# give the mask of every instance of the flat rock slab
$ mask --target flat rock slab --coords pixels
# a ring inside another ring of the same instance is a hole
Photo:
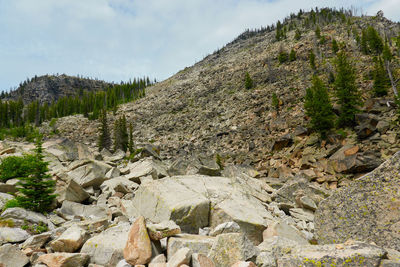
[[[315,234],[320,244],[339,243],[351,239],[369,242],[373,242],[379,246],[400,250],[400,193],[399,189],[400,179],[400,151],[378,168],[366,175],[354,181],[350,186],[337,190],[328,198],[321,202],[315,214]]]
[[[289,251],[290,253],[277,260],[278,267],[319,266],[338,266],[371,267],[378,266],[386,254],[385,250],[376,246],[361,242],[350,242],[352,241],[342,244],[323,245],[317,246],[310,245],[298,247]]]
[[[87,219],[98,220],[96,219],[101,219],[105,218],[109,216],[109,214],[106,208],[98,206],[92,205],[84,205],[82,204],[69,201],[65,200],[67,201],[64,201],[60,210],[64,215],[76,216],[80,216]]]
[[[44,263],[48,266],[55,267],[82,267],[86,266],[89,261],[89,255],[80,253],[49,253],[51,254],[47,254],[39,256],[38,261]]]
[[[22,267],[29,263],[29,258],[16,246],[10,244],[6,244],[0,247],[0,263],[4,265],[6,267]]]

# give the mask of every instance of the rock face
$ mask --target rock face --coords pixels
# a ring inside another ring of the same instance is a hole
[[[349,186],[335,192],[332,196],[321,202],[316,212],[315,219],[315,232],[319,242],[324,244],[338,242],[344,242],[349,239],[361,240],[369,242],[375,242],[377,245],[400,250],[400,192],[398,188],[400,181],[400,151],[379,167],[370,173],[356,180]]]
[[[50,103],[53,101],[65,96],[74,96],[79,93],[79,90],[95,91],[111,86],[111,84],[101,81],[85,78],[79,78],[63,74],[61,75],[46,75],[32,78],[32,80],[24,85],[20,86],[17,90],[11,91],[9,99],[16,101],[21,97],[25,104],[37,99],[41,103]]]
[[[151,242],[149,236],[147,232],[145,220],[143,216],[140,216],[135,222],[132,226],[129,232],[127,241],[123,252],[124,258],[129,264],[134,265],[141,264],[145,264],[149,263],[152,255],[151,246]]]
[[[155,222],[160,222],[164,220],[173,220],[180,226],[183,232],[193,233],[197,233],[199,228],[210,225],[211,227],[215,227],[222,223],[233,221],[239,225],[242,231],[246,233],[254,242],[261,242],[262,232],[273,218],[258,199],[252,196],[253,190],[242,180],[237,180],[233,178],[201,176],[202,175],[194,175],[190,176],[182,176],[170,177],[152,181],[142,185],[136,193],[133,202],[133,206],[137,213]],[[264,195],[269,195],[264,190]]]

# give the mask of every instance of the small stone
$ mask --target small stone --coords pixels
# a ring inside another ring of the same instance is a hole
[[[310,210],[315,211],[317,208],[317,206],[313,200],[307,196],[303,196],[299,199],[302,206],[303,207]]]
[[[236,263],[231,266],[232,267],[257,267],[254,263],[249,261],[250,262],[240,261]]]
[[[89,261],[90,257],[86,254],[76,253],[53,253],[49,254],[42,255],[38,258],[38,262],[42,262],[48,266],[55,267],[71,267],[69,266],[78,267],[82,267],[86,266]]]

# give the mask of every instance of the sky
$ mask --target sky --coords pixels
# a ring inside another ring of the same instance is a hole
[[[382,10],[387,18],[400,22],[400,0],[263,0],[0,0],[0,90],[8,90],[17,86],[22,81],[35,75],[56,74],[78,75],[116,82],[127,81],[131,78],[147,76],[161,80],[166,79],[180,70],[195,63],[232,40],[245,30],[266,26],[281,20],[292,12],[296,14],[299,9],[308,10],[312,7],[355,7],[361,14],[375,15],[378,10]]]

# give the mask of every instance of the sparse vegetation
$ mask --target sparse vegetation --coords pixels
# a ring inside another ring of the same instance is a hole
[[[246,89],[250,89],[253,88],[254,84],[252,78],[251,78],[249,73],[247,72],[246,71],[245,78],[245,87]]]

